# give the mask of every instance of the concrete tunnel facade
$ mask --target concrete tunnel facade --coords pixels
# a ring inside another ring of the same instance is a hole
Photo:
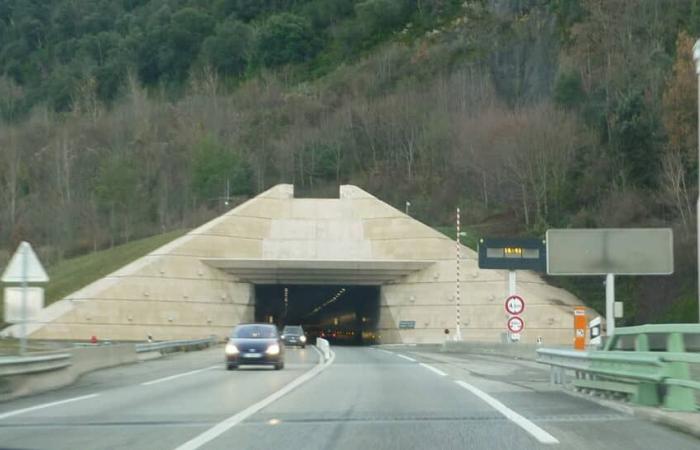
[[[214,335],[225,337],[236,323],[253,321],[255,310],[255,285],[285,284],[304,285],[379,285],[379,310],[376,327],[380,343],[435,343],[444,341],[446,327],[453,336],[456,323],[456,250],[454,241],[355,186],[343,185],[338,199],[294,198],[293,185],[282,184],[276,186],[179,238],[44,309],[37,321],[28,325],[29,338],[85,340],[94,335],[101,339],[122,340],[144,340],[148,334],[159,340],[193,338]],[[503,305],[508,290],[505,271],[478,269],[476,252],[462,246],[460,278],[462,337],[468,341],[498,342],[504,338],[507,316]],[[526,301],[521,342],[534,343],[539,336],[548,344],[568,344],[572,342],[573,307],[582,303],[568,292],[545,283],[536,273],[518,272],[518,292]],[[414,329],[399,328],[402,321],[415,322]],[[17,326],[3,330],[3,335],[17,335]]]

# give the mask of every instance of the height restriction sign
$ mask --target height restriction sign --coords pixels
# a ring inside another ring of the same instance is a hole
[[[505,306],[506,311],[511,315],[520,315],[524,311],[525,305],[523,298],[517,295],[511,295],[506,299]]]

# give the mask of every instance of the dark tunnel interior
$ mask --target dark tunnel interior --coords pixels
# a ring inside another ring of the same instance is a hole
[[[337,345],[369,345],[377,340],[377,327],[379,316],[379,286],[325,285],[255,285],[255,322],[275,323],[280,329],[286,325],[302,325],[311,342],[315,342],[316,337],[322,337]]]

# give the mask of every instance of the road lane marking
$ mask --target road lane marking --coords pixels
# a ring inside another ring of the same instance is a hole
[[[466,382],[459,380],[454,382],[475,395],[495,409],[500,413],[534,437],[540,442],[546,444],[558,444],[559,442],[556,438],[529,420],[509,408],[495,398]]]
[[[0,414],[0,420],[10,417],[38,410],[60,405],[92,398],[99,396],[101,394],[95,393],[96,394],[91,394],[48,403],[38,405],[31,407],[21,409],[12,411],[6,413]]]
[[[176,448],[176,450],[196,450],[219,436],[254,414],[278,400],[299,386],[310,380],[331,365],[335,358],[335,353],[331,351],[331,356],[329,360],[324,363],[324,359],[322,354],[316,347],[312,347],[319,355],[319,362],[314,368],[295,379],[274,393],[234,415],[227,418],[201,434]]]
[[[448,375],[444,372],[430,365],[423,363],[419,363],[420,366],[424,367],[441,376],[445,376]]]
[[[416,360],[407,356],[406,356],[402,354],[398,354],[397,352],[396,356],[397,356],[404,359],[412,362],[416,362]]]
[[[215,365],[208,367],[204,368],[177,374],[157,379],[146,382],[140,383],[141,385],[146,386],[168,381],[182,377],[187,376],[206,371],[214,369],[219,367],[219,365]]]

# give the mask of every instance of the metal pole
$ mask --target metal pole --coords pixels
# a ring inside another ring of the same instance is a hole
[[[516,271],[512,270],[508,272],[508,296],[512,296],[516,294]]]
[[[697,259],[698,281],[698,313],[699,315],[698,320],[700,324],[700,170],[698,170],[698,196],[696,206],[696,223]],[[696,73],[698,76],[698,145],[698,164],[700,164],[700,68],[699,63],[696,59]],[[696,48],[700,40],[695,43]]]
[[[22,303],[21,310],[21,329],[20,350],[20,354],[25,354],[26,350],[27,330],[26,324],[27,318],[27,288],[28,266],[28,245],[23,242],[19,245],[22,249],[22,290],[21,299]]]
[[[462,341],[461,330],[461,315],[460,292],[460,261],[461,257],[460,246],[460,208],[458,207],[456,211],[456,287],[455,295],[456,307],[456,326],[455,341]]]
[[[615,331],[615,317],[614,313],[615,293],[615,278],[614,274],[606,274],[606,318],[607,330],[606,335],[609,337],[613,335]]]
[[[516,294],[516,271],[512,270],[511,269],[508,273],[508,297],[512,296]],[[515,341],[513,337],[513,333],[508,333],[511,342],[515,342]]]

